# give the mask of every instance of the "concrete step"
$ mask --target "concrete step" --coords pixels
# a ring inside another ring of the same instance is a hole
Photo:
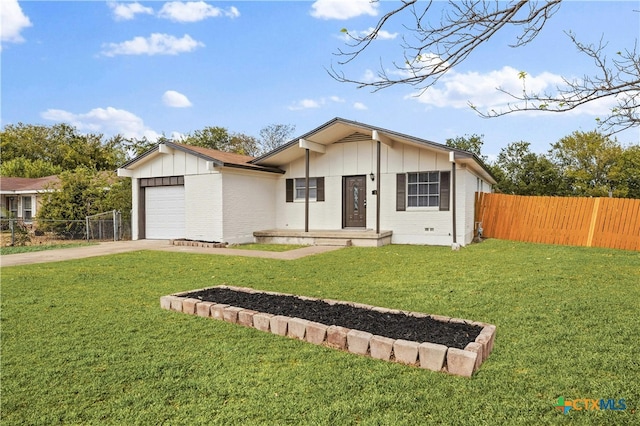
[[[351,239],[324,238],[315,238],[315,245],[322,246],[343,246],[348,247],[352,246],[352,243]]]

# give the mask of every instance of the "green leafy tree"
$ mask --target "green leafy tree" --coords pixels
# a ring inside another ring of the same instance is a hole
[[[5,126],[0,134],[0,146],[3,162],[20,158],[40,165],[44,168],[60,168],[64,170],[73,170],[79,167],[85,167],[97,170],[113,170],[125,161],[126,155],[123,138],[118,135],[105,141],[102,134],[80,134],[74,127],[64,123],[51,126],[33,125],[19,123],[15,125],[11,124]]]
[[[464,150],[470,152],[474,154],[479,158],[486,162],[487,158],[486,156],[482,155],[482,147],[484,143],[484,135],[471,134],[473,135],[467,135],[460,137],[450,138],[446,140],[445,145],[454,148]]]
[[[612,196],[615,184],[614,167],[623,152],[622,147],[614,140],[596,131],[583,132],[577,131],[572,134],[561,139],[557,143],[553,144],[549,153],[549,158],[558,168],[563,178],[569,186],[571,196]]]
[[[519,141],[510,144],[501,150],[494,166],[500,170],[497,188],[504,193],[518,195],[565,195],[567,190],[556,166],[545,156],[530,152],[530,142]]]
[[[627,198],[640,198],[640,146],[636,145],[627,147],[616,160],[615,164],[611,167],[609,176],[613,189],[613,196]]]
[[[241,133],[233,133],[230,139],[229,144],[226,151],[235,153],[243,155],[253,156],[257,156],[260,150],[259,142],[255,137],[251,136]]]
[[[190,145],[223,151],[227,151],[231,144],[231,136],[226,128],[216,126],[214,127],[208,126],[200,130],[197,130],[186,135],[186,137],[180,142]]]
[[[254,137],[241,133],[230,133],[225,127],[213,127],[209,126],[202,129],[190,133],[183,139],[179,142],[186,144],[196,146],[244,155],[254,156],[258,154],[260,149],[258,140]]]
[[[0,165],[0,176],[36,178],[54,175],[61,173],[63,170],[61,166],[54,165],[41,159],[32,160],[21,157],[18,157],[6,160],[4,159]]]
[[[130,159],[134,158],[155,147],[159,143],[156,141],[151,141],[145,136],[139,139],[135,138],[126,139],[124,144],[126,151],[127,157]]]
[[[61,236],[72,238],[82,237],[85,227],[84,221],[87,216],[112,210],[118,210],[127,213],[131,211],[131,179],[122,179],[117,177],[115,172],[105,171],[97,171],[84,167],[80,167],[72,171],[65,171],[59,174],[60,181],[53,191],[47,193],[38,212],[38,217],[42,230],[55,232]]]

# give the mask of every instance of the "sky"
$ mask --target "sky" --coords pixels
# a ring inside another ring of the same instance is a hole
[[[393,61],[403,63],[402,38],[411,35],[404,26],[411,23],[409,14],[393,18],[370,50],[344,67],[339,65],[338,49],[347,49],[343,27],[353,34],[366,34],[385,13],[398,6],[398,1],[338,0],[296,1],[133,1],[34,1],[0,0],[1,28],[1,126],[20,123],[51,125],[62,122],[72,124],[82,133],[96,133],[154,140],[162,134],[173,139],[208,126],[222,126],[230,131],[258,137],[261,129],[271,124],[295,125],[295,138],[336,117],[348,119],[437,142],[475,134],[484,136],[483,154],[492,159],[511,142],[528,141],[533,152],[544,153],[560,139],[576,131],[596,130],[596,120],[612,106],[606,102],[589,104],[570,113],[520,113],[486,120],[469,108],[469,101],[485,111],[504,105],[505,100],[496,87],[512,88],[516,93],[523,87],[518,72],[527,72],[526,85],[551,90],[561,77],[578,78],[595,72],[593,63],[574,47],[565,33],[572,30],[583,43],[607,42],[610,55],[622,49],[633,49],[640,33],[640,1],[565,1],[535,40],[524,47],[510,48],[517,34],[514,30],[500,32],[422,95],[413,86],[397,86],[375,92],[333,79],[327,71],[331,66],[356,80],[371,78],[381,67],[393,71]],[[634,128],[614,135],[623,146],[640,143],[640,129]],[[438,2],[435,9],[446,6],[446,2]]]

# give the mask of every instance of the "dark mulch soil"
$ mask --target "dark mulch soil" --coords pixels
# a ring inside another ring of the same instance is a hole
[[[464,349],[468,343],[475,341],[482,328],[474,325],[440,322],[429,317],[419,318],[404,314],[384,313],[356,307],[344,304],[331,304],[321,301],[304,300],[294,296],[285,296],[260,293],[249,293],[222,288],[212,288],[187,294],[183,296],[192,298],[239,307],[269,314],[300,318],[328,325],[335,325],[355,329],[390,338],[421,342],[428,342],[445,345],[449,347]]]

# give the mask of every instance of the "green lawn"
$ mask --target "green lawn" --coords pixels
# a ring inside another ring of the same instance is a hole
[[[267,251],[276,252],[283,252],[297,249],[307,247],[303,245],[281,244],[244,244],[240,245],[232,245],[227,248],[250,250]]]
[[[328,424],[460,424],[638,424],[640,391],[640,252],[538,245],[491,240],[456,251],[446,247],[389,246],[380,248],[350,248],[293,261],[166,252],[144,251],[65,262],[2,268],[1,308],[2,344],[0,372],[2,424]],[[498,325],[494,352],[471,380],[358,356],[214,320],[163,310],[159,306],[159,296],[223,283],[478,320]],[[625,411],[572,411],[566,416],[553,408],[559,396],[568,399],[626,399]]]
[[[0,247],[0,255],[7,255],[23,253],[34,252],[49,250],[69,248],[84,246],[94,245],[96,243],[67,243],[63,244],[48,244],[36,245],[14,246],[8,246]]]

